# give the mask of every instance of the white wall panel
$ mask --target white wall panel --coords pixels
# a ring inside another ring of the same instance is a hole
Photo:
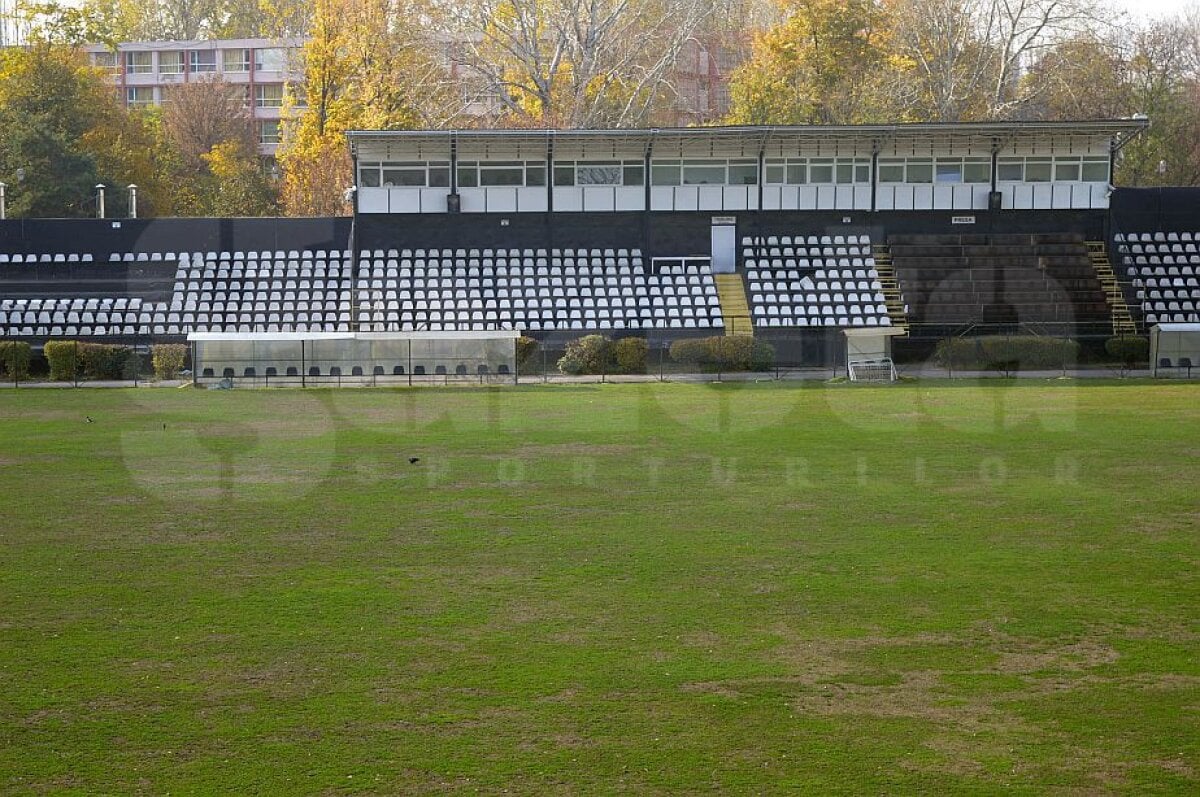
[[[953,186],[947,185],[935,185],[933,188],[933,205],[934,209],[943,210],[948,210],[954,208],[954,195]]]
[[[389,213],[388,189],[380,188],[360,188],[358,192],[358,207],[360,213]]]
[[[697,206],[699,210],[714,211],[719,211],[723,209],[724,192],[725,188],[722,186],[709,186],[697,186]]]
[[[925,210],[932,209],[934,205],[933,185],[922,184],[913,186],[913,208],[919,210]]]
[[[651,189],[651,200],[652,210],[658,210],[669,211],[675,209],[674,201],[675,197],[674,187],[668,186],[653,186]]]
[[[585,211],[608,212],[615,210],[615,188],[611,186],[583,186],[583,206]]]
[[[486,211],[486,189],[482,188],[461,188],[459,193],[461,198],[461,211],[466,212],[477,213]]]
[[[871,200],[871,190],[870,186],[854,186],[853,206],[855,210],[870,210],[872,205]]]
[[[421,209],[420,200],[420,189],[414,188],[393,188],[384,190],[388,193],[389,213],[419,213]]]
[[[555,187],[553,190],[555,212],[576,212],[583,210],[583,197],[581,188],[577,187]]]
[[[675,196],[674,203],[674,208],[678,211],[693,211],[699,209],[699,190],[700,186],[675,186],[674,191]]]
[[[447,209],[447,202],[446,198],[449,192],[449,188],[424,188],[419,189],[420,207],[421,212],[426,213],[445,213]]]
[[[763,210],[778,210],[782,208],[781,199],[781,193],[782,186],[776,185],[768,185],[763,187]]]
[[[1090,189],[1090,207],[1107,209],[1110,205],[1110,197],[1109,186],[1104,183],[1094,183],[1088,184]]]
[[[1049,184],[1035,184],[1033,187],[1033,207],[1036,209],[1049,209],[1054,207],[1053,187]]]
[[[486,211],[491,212],[517,212],[517,187],[490,187],[482,190],[486,191]]]
[[[876,196],[877,210],[894,210],[896,207],[896,187],[891,184],[877,186]]]
[[[542,212],[547,210],[547,191],[545,187],[520,187],[516,188],[517,196],[517,212]]]
[[[740,211],[754,208],[757,203],[757,188],[753,186],[728,186],[723,192],[722,210],[731,211]]]
[[[643,186],[620,186],[615,188],[615,193],[616,209],[620,211],[639,211],[644,209],[645,203],[645,190]]]

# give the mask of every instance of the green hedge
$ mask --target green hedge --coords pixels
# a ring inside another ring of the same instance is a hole
[[[1108,339],[1105,344],[1105,349],[1115,362],[1120,363],[1123,367],[1131,369],[1139,365],[1147,365],[1149,360],[1149,341],[1146,337],[1132,336],[1121,336]]]
[[[0,341],[0,376],[7,377],[8,380],[18,380],[28,378],[30,366],[32,358],[31,348],[28,343],[19,341]]]
[[[126,346],[103,344],[81,343],[79,349],[84,375],[89,378],[110,380],[131,379],[137,377],[140,369],[140,361],[134,349]]]
[[[158,379],[163,380],[175,379],[183,368],[186,361],[188,347],[184,344],[158,344],[151,347],[151,357],[155,375]]]
[[[540,363],[537,357],[540,347],[538,340],[523,335],[516,340],[516,363],[518,374],[529,374],[538,373]]]
[[[775,354],[773,347],[748,335],[731,335],[678,340],[671,345],[669,352],[672,360],[678,363],[696,367],[702,371],[760,371],[769,370],[774,366]]]
[[[994,370],[1010,373],[1021,370],[1053,369],[1076,364],[1079,360],[1080,345],[1074,340],[1037,336],[984,336],[971,338],[956,338],[940,341],[935,352],[935,357],[940,364],[951,369]]]
[[[54,381],[73,381],[79,372],[80,366],[77,350],[79,344],[74,341],[66,341],[57,340],[44,343],[43,352],[49,366],[49,380]]]
[[[646,373],[648,352],[649,348],[646,339],[639,337],[625,337],[613,343],[613,354],[618,372],[625,374],[642,374]]]
[[[87,378],[116,380],[136,378],[141,362],[132,347],[107,344],[99,344],[74,341],[47,341],[43,350],[49,364],[51,381],[73,381],[80,373]]]
[[[583,337],[569,342],[563,356],[556,365],[561,373],[570,375],[610,373],[614,371],[616,364],[611,340],[604,336],[596,334]]]
[[[563,356],[557,364],[560,373],[572,375],[591,374],[640,374],[646,372],[648,353],[648,342],[642,337],[627,337],[614,342],[606,336],[596,334],[587,336],[568,342]]]

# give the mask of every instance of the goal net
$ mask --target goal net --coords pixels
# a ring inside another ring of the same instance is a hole
[[[893,362],[889,357],[884,359],[852,361],[848,363],[848,374],[851,382],[892,382],[897,380],[897,374]]]

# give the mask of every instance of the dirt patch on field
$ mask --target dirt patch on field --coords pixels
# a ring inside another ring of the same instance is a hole
[[[1028,674],[1046,671],[1067,671],[1076,672],[1112,663],[1119,659],[1120,654],[1110,646],[1095,640],[1084,639],[1069,644],[1038,649],[1015,640],[1008,641],[1000,640],[993,644],[999,657],[996,668],[999,672],[1009,674]]]

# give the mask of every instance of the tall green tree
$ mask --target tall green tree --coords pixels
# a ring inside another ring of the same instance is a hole
[[[878,115],[871,101],[874,76],[887,64],[888,52],[886,47],[887,19],[884,7],[875,0],[778,0],[783,21],[756,38],[751,59],[734,72],[730,86],[732,105],[730,121],[743,124],[820,124],[861,122]]]
[[[101,74],[89,66],[83,54],[72,48],[42,41],[23,48],[11,48],[0,53],[0,125],[6,134],[0,138],[0,179],[9,184],[9,210],[15,216],[89,216],[95,210],[95,184],[109,185],[109,206],[116,215],[124,211],[125,185],[140,180],[150,181],[145,187],[150,196],[156,193],[143,146],[151,139],[143,126],[118,105],[116,96]]]

